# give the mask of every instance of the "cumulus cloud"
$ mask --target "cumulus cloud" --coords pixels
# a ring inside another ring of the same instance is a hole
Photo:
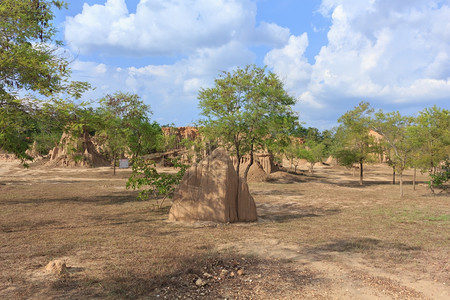
[[[151,55],[155,56],[160,55],[189,54],[199,48],[219,47],[233,41],[237,41],[274,46],[278,46],[284,44],[289,36],[289,30],[274,24],[264,23],[256,24],[256,3],[249,0],[219,0],[215,1],[203,0],[141,0],[137,6],[136,13],[129,13],[125,0],[109,0],[103,5],[98,4],[92,5],[84,4],[82,12],[76,16],[67,18],[65,26],[65,37],[72,49],[84,53],[101,48],[103,52],[116,53],[126,50],[128,54]]]
[[[256,54],[249,49],[262,45],[270,48],[264,58],[264,63],[282,79],[289,92],[299,100],[297,107],[303,120],[322,129],[330,126],[338,116],[362,100],[370,101],[374,106],[396,105],[395,109],[445,103],[450,94],[450,0],[417,0],[403,1],[381,0],[323,0],[319,11],[331,24],[327,32],[327,42],[316,55],[314,61],[306,59],[305,54],[310,42],[307,33],[292,35],[289,29],[270,22],[256,22],[257,0],[140,0],[134,13],[130,13],[124,0],[106,0],[104,4],[84,5],[81,13],[65,20],[65,39],[74,52],[104,54],[173,57],[173,64],[132,67],[77,61],[73,67],[75,79],[89,81],[99,88],[94,94],[123,90],[139,93],[166,123],[173,122],[184,124],[196,119],[197,93],[200,88],[211,86],[220,71],[256,62]]]
[[[300,36],[291,36],[289,39],[287,44],[282,48],[272,50],[265,56],[264,61],[265,64],[273,67],[274,72],[282,75],[288,89],[295,89],[295,86],[299,84],[304,86],[310,80],[311,66],[304,57],[304,53],[308,45],[308,38],[306,32]]]
[[[118,90],[139,94],[147,104],[150,104],[155,116],[158,116],[158,121],[164,124],[173,123],[184,125],[188,124],[198,119],[197,112],[197,96],[200,89],[210,87],[221,70],[230,70],[235,66],[246,65],[254,59],[254,54],[242,43],[233,41],[217,48],[198,49],[186,58],[179,60],[173,64],[159,65],[150,65],[139,67],[134,66],[119,68],[115,66],[77,60],[72,64],[73,80],[89,81],[92,85],[99,88],[88,93],[86,97],[93,100],[103,97],[107,93],[113,93]]]
[[[413,0],[409,1],[367,0],[324,0],[319,11],[332,22],[327,34],[328,42],[315,57],[315,62],[309,65],[305,59],[303,46],[307,44],[307,36],[291,37],[284,47],[270,51],[266,56],[265,61],[281,78],[287,78],[287,86],[296,93],[302,92],[300,98],[307,108],[321,107],[338,110],[343,101],[367,100],[376,104],[397,103],[399,106],[418,103],[431,104],[448,101],[450,86],[450,11],[449,1]]]
[[[328,34],[329,44],[320,51],[315,64],[314,71],[318,77],[329,72],[335,74],[337,88],[345,89],[356,96],[376,97],[380,91],[389,89],[391,94],[385,92],[385,97],[396,98],[395,91],[400,90],[415,89],[418,79],[423,82],[447,81],[450,69],[445,64],[441,64],[450,53],[450,32],[441,28],[450,28],[450,9],[448,5],[439,6],[438,2],[428,1],[365,1],[342,1],[333,9],[332,16],[333,23]],[[445,85],[432,85],[436,88],[445,88]],[[430,100],[424,97],[424,101]]]

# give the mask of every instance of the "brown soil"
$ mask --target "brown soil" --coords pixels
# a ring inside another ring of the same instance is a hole
[[[315,173],[303,175],[278,172],[270,175],[267,182],[249,184],[258,207],[259,221],[255,223],[223,224],[201,223],[184,224],[167,222],[168,206],[161,210],[152,210],[154,201],[137,201],[135,191],[126,190],[125,183],[131,170],[121,170],[113,177],[111,168],[68,169],[33,166],[29,169],[20,168],[17,162],[2,161],[0,168],[0,299],[261,299],[450,299],[450,201],[449,194],[431,195],[422,182],[414,192],[411,185],[412,171],[406,174],[405,197],[399,198],[398,185],[391,185],[390,169],[380,164],[366,168],[366,184],[360,187],[352,171],[343,168],[322,166],[315,168]],[[66,271],[59,274],[46,271],[46,266],[53,261],[65,262]]]

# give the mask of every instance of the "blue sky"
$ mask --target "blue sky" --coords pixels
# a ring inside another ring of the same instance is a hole
[[[153,119],[162,124],[173,123],[178,126],[192,125],[198,118],[197,95],[200,88],[210,87],[220,72],[249,64],[266,65],[284,82],[286,90],[298,100],[295,109],[306,126],[328,129],[336,125],[338,117],[362,101],[369,101],[373,107],[387,111],[398,110],[404,114],[412,114],[435,104],[442,108],[450,109],[450,1],[416,0],[402,1],[380,0],[199,0],[90,0],[86,1],[70,1],[68,10],[56,11],[55,25],[59,29],[58,38],[64,42],[67,54],[72,60],[72,79],[90,82],[96,89],[85,96],[93,100],[116,91],[137,93],[153,109]]]

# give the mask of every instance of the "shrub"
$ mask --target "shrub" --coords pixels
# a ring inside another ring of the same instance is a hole
[[[151,198],[155,198],[157,207],[161,208],[166,198],[172,198],[174,190],[181,180],[184,174],[189,166],[181,163],[176,159],[172,159],[170,160],[173,165],[173,167],[179,169],[177,173],[161,173],[156,170],[156,163],[150,160],[138,159],[133,160],[132,173],[126,184],[127,190],[128,188],[137,189],[141,189],[137,197],[141,200],[150,200]],[[162,199],[158,198],[162,196]]]

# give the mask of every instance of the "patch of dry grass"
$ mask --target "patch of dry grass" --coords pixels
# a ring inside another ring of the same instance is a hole
[[[389,169],[374,166],[367,174],[368,182],[364,187],[357,186],[357,179],[344,169],[318,169],[314,175],[278,175],[268,183],[251,183],[250,188],[258,206],[260,222],[249,224],[179,224],[167,222],[168,205],[161,210],[151,210],[152,202],[136,200],[136,192],[124,189],[129,170],[122,170],[114,177],[108,168],[72,170],[49,169],[45,172],[15,169],[0,178],[0,234],[0,298],[58,298],[83,299],[87,298],[152,299],[158,295],[172,299],[176,297],[214,299],[227,297],[269,299],[276,297],[294,299],[303,295],[312,298],[327,298],[325,291],[330,287],[329,278],[297,261],[303,258],[332,262],[349,254],[361,256],[367,266],[375,266],[394,275],[405,271],[450,285],[448,259],[449,255],[450,209],[448,196],[432,197],[422,185],[415,193],[409,186],[404,198],[398,198],[398,186],[389,185]],[[44,266],[53,259],[64,259],[69,267],[69,275],[54,277],[43,272]],[[235,272],[243,268],[246,275],[220,278],[222,268]],[[195,284],[199,278],[204,281],[204,285]],[[371,174],[376,180],[370,182]]]

